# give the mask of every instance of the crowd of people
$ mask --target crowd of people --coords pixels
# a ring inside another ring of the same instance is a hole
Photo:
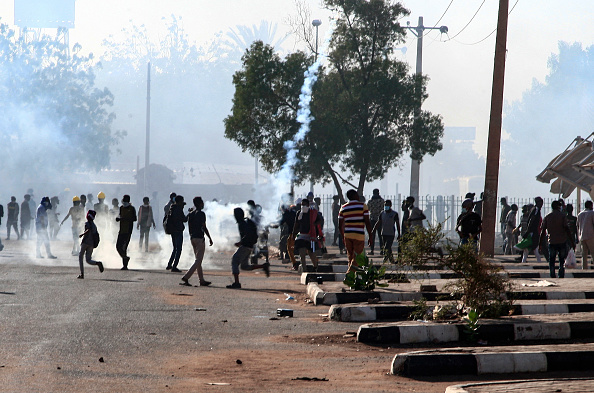
[[[19,205],[14,195],[6,206],[7,240],[31,239],[34,224],[37,241],[35,249],[37,258],[57,258],[51,251],[51,240],[55,240],[62,226],[70,219],[72,239],[72,256],[78,256],[80,269],[79,278],[84,279],[84,262],[104,270],[102,262],[93,260],[92,256],[100,241],[100,233],[112,233],[115,238],[115,248],[121,259],[121,270],[128,270],[129,261],[128,248],[135,225],[139,233],[139,251],[149,252],[150,231],[157,228],[156,217],[148,197],[143,197],[143,204],[137,209],[131,204],[129,195],[123,195],[120,206],[118,198],[112,199],[111,208],[105,202],[106,195],[102,192],[97,195],[98,203],[92,204],[93,195],[75,195],[66,215],[60,222],[57,211],[59,197],[43,197],[37,206],[30,189]],[[554,200],[551,206],[552,211],[543,218],[541,214],[543,199],[536,196],[534,203],[522,206],[521,212],[516,204],[508,205],[506,198],[501,198],[500,230],[505,254],[521,253],[517,260],[524,263],[531,252],[540,263],[542,254],[550,264],[550,277],[564,277],[564,263],[569,250],[575,250],[577,243],[582,247],[582,269],[588,269],[588,254],[594,254],[594,214],[592,201],[586,201],[584,210],[574,217],[572,204],[565,205],[564,200]],[[307,257],[311,262],[313,270],[317,272],[319,255],[326,252],[324,229],[324,218],[321,212],[321,200],[311,192],[304,198],[284,197],[279,209],[279,221],[262,226],[261,219],[262,208],[252,200],[247,202],[248,213],[238,206],[232,212],[238,227],[239,241],[234,244],[237,248],[231,259],[233,282],[227,288],[242,288],[239,279],[240,270],[262,269],[267,276],[271,275],[269,261],[259,264],[257,249],[259,240],[268,233],[268,227],[280,227],[280,257],[284,263],[290,263],[293,270],[301,268],[307,272]],[[354,190],[348,190],[345,202],[338,195],[334,196],[331,210],[334,229],[332,245],[338,247],[341,254],[346,252],[350,271],[356,266],[355,257],[364,251],[366,236],[370,255],[374,255],[377,239],[380,251],[386,260],[393,260],[393,246],[396,240],[401,244],[409,233],[422,226],[426,216],[415,204],[414,197],[407,197],[402,203],[402,221],[390,201],[382,198],[378,189],[374,189],[372,196],[368,202]],[[171,193],[168,202],[163,208],[163,229],[171,238],[172,250],[166,269],[176,273],[182,272],[178,266],[182,252],[186,223],[194,255],[194,263],[181,279],[180,285],[190,285],[189,280],[196,273],[201,287],[212,284],[205,279],[202,267],[207,238],[211,247],[213,241],[207,226],[203,199],[198,196],[192,199],[193,206],[186,210],[184,196]],[[468,193],[462,203],[462,211],[457,220],[455,229],[460,238],[460,245],[469,244],[477,250],[482,228],[482,198],[475,202],[473,193]],[[0,204],[0,220],[4,215],[4,209]],[[558,257],[559,268],[554,267]]]

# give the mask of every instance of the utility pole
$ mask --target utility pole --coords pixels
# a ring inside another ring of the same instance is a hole
[[[507,34],[509,0],[500,0],[495,51],[489,129],[486,164],[484,195],[482,210],[483,228],[480,244],[480,252],[488,256],[494,256],[494,251],[497,201],[501,133],[505,67],[506,46]]]
[[[147,183],[149,178],[150,148],[150,78],[151,64],[149,60],[147,67],[147,96],[146,119],[146,138],[145,155],[144,178],[144,195],[147,195],[148,191]]]
[[[439,30],[442,34],[448,32],[448,26],[434,27],[427,27],[423,25],[423,18],[421,15],[418,20],[418,26],[414,27],[410,27],[410,22],[407,22],[407,29],[411,31],[417,38],[416,76],[422,77],[422,58],[423,36],[425,30]],[[412,159],[411,165],[410,194],[418,204],[419,196],[420,161]],[[418,111],[415,115],[415,120],[419,117],[421,109],[419,105]],[[420,96],[420,86],[418,86],[419,89],[418,93]]]

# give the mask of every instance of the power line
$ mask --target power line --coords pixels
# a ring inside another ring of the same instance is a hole
[[[435,24],[433,27],[434,28],[436,28],[439,23],[443,18],[449,9],[452,4],[454,0],[451,0],[445,11],[443,13],[439,19]],[[429,34],[429,32],[425,34],[425,37],[428,33]]]
[[[468,23],[455,35],[449,39],[451,40],[453,39],[463,32],[470,24],[474,19],[484,4],[486,0],[483,0],[483,1]]]
[[[482,39],[473,43],[466,43],[455,40],[457,43],[470,46],[478,44],[486,40],[487,39],[496,32],[497,28],[495,28],[495,29]],[[508,14],[508,17],[517,5],[519,1],[520,0],[516,0],[515,4],[513,6],[510,10]],[[449,39],[452,40],[456,37],[455,36],[451,38]]]

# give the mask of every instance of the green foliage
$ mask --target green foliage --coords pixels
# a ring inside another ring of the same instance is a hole
[[[466,324],[464,331],[468,336],[471,341],[476,341],[478,337],[478,331],[480,326],[479,324],[479,320],[481,316],[475,309],[468,309],[467,316],[462,319]]]
[[[468,244],[459,246],[445,243],[445,254],[437,252],[444,239],[440,224],[426,228],[420,228],[408,234],[405,241],[401,243],[402,254],[399,256],[401,264],[425,270],[432,265],[440,265],[452,271],[461,277],[443,287],[453,295],[459,295],[464,306],[475,310],[483,316],[497,317],[508,314],[512,306],[512,300],[507,298],[507,293],[511,292],[512,285],[508,275],[503,272],[502,268],[486,260],[482,254],[477,254],[473,245]]]
[[[407,151],[417,159],[442,149],[439,140],[443,135],[443,125],[440,117],[423,111],[415,118],[415,113],[427,97],[425,89],[427,78],[411,76],[407,64],[393,57],[393,47],[405,40],[405,31],[397,22],[409,12],[400,4],[385,0],[364,1],[354,0],[325,0],[325,6],[336,14],[336,27],[331,36],[327,65],[320,72],[313,91],[311,131],[297,147],[299,163],[294,169],[297,184],[310,179],[322,184],[333,181],[340,195],[341,186],[339,178],[344,172],[359,175],[357,188],[361,193],[365,182],[381,178],[390,167],[397,165]],[[304,72],[313,62],[313,56],[298,52],[281,59],[275,54],[273,48],[257,41],[245,53],[241,70],[234,77],[235,93],[232,113],[225,121],[225,136],[263,160],[264,167],[271,172],[279,171],[285,161],[284,142],[292,139],[298,129],[296,117],[298,99]]]
[[[57,37],[64,32],[59,31],[55,38],[45,35],[30,41],[24,35],[18,36],[5,24],[0,24],[0,116],[3,120],[0,126],[0,154],[3,158],[3,170],[7,174],[24,171],[24,181],[45,179],[49,174],[56,174],[66,170],[85,169],[97,170],[109,166],[111,149],[124,134],[111,131],[115,115],[109,111],[114,102],[110,90],[95,88],[95,71],[97,67],[92,55],[84,56],[80,55],[81,45],[75,44],[69,56],[67,47]]]
[[[419,300],[413,300],[414,307],[413,311],[409,315],[409,320],[427,320],[430,315],[429,308],[430,308],[427,304],[427,300],[423,297]]]
[[[492,308],[500,309],[507,305],[511,306],[511,301],[507,299],[506,294],[511,291],[511,283],[509,277],[503,272],[501,267],[495,265],[487,261],[482,254],[477,254],[473,245],[468,244],[457,247],[448,246],[449,255],[444,261],[446,266],[455,273],[459,274],[462,277],[450,284],[446,285],[446,289],[455,294],[457,293],[461,294],[461,299],[465,306],[476,310],[481,314],[488,312]]]
[[[353,290],[372,290],[376,287],[386,287],[389,285],[385,283],[380,283],[380,280],[383,280],[386,268],[382,266],[378,268],[370,263],[369,259],[364,252],[357,255],[355,260],[358,266],[354,267],[354,270],[346,274],[346,276],[343,282]]]
[[[401,264],[408,266],[425,269],[430,266],[442,265],[444,260],[444,254],[438,251],[442,249],[441,243],[444,239],[444,235],[442,229],[442,224],[433,225],[429,223],[428,227],[415,227],[410,231],[403,235],[400,241],[400,253],[398,257]]]

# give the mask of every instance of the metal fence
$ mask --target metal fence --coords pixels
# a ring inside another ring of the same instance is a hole
[[[427,218],[423,225],[430,223],[434,225],[442,222],[444,231],[448,233],[455,231],[456,221],[461,212],[461,205],[464,198],[452,195],[448,196],[439,195],[437,196],[431,196],[427,195],[421,197],[415,202],[415,206],[419,207],[424,213]],[[324,227],[326,231],[333,231],[332,212],[332,206],[333,202],[332,195],[316,195],[322,199],[320,209],[325,219]],[[392,208],[398,212],[400,220],[402,219],[402,201],[407,197],[400,194],[396,195],[381,195],[384,200],[388,199],[392,201]],[[508,205],[517,204],[519,211],[517,219],[518,225],[520,219],[522,206],[530,204],[534,204],[534,198],[514,198],[506,197]],[[542,213],[543,217],[551,211],[551,203],[558,198],[543,198],[544,202]],[[565,199],[565,204],[572,204],[574,208],[574,215],[578,214],[580,209],[576,204],[576,200],[570,199]],[[497,204],[497,223],[501,214],[501,203]],[[499,224],[496,228],[496,233],[499,233],[500,229]],[[365,196],[367,202],[372,196]],[[299,197],[305,198],[305,194]]]

